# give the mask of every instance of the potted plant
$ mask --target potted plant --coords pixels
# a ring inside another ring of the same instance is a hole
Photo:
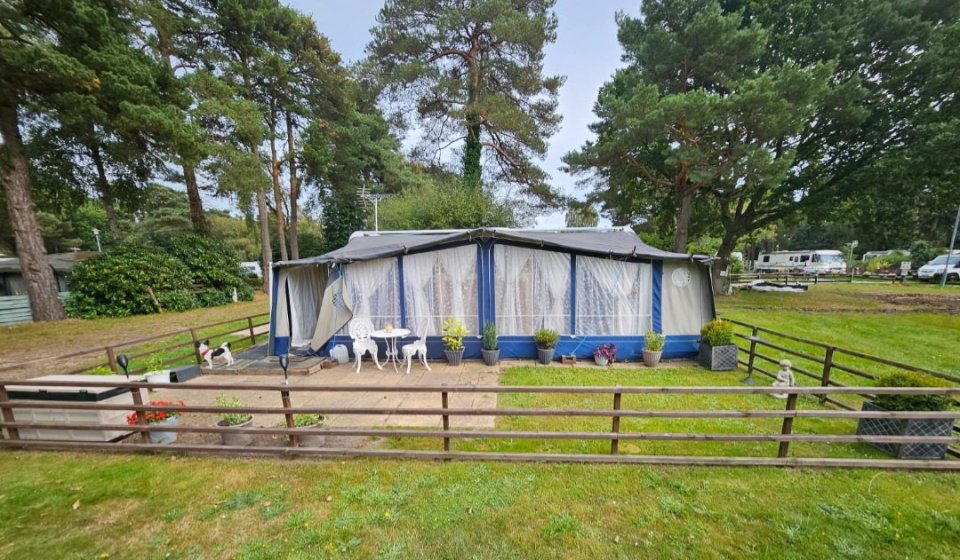
[[[862,418],[858,420],[857,435],[892,436],[951,436],[954,423],[953,419]],[[952,397],[948,395],[877,395],[874,400],[864,402],[862,411],[946,411],[952,405]],[[948,447],[948,443],[890,443],[870,442],[870,445],[894,456],[899,459],[943,459]],[[931,375],[919,372],[898,371],[879,376],[876,386],[885,387],[951,387],[949,383]]]
[[[733,323],[720,319],[713,319],[701,328],[701,337],[699,355],[699,363],[704,367],[712,371],[731,370],[738,368],[738,348],[733,343]]]
[[[325,418],[319,414],[294,414],[294,427],[300,429],[315,429],[322,426]],[[300,447],[323,447],[326,442],[326,436],[322,434],[313,434],[309,435],[296,435]],[[287,426],[284,422],[281,426]]]
[[[164,367],[163,359],[158,355],[151,355],[145,362],[144,378],[149,383],[170,383],[170,370]]]
[[[544,365],[549,365],[552,361],[556,346],[559,340],[559,334],[553,330],[545,328],[540,328],[533,334],[533,338],[536,344],[538,353],[538,362]]]
[[[217,424],[218,427],[225,427],[246,428],[251,426],[253,421],[253,415],[246,413],[229,412],[229,409],[242,407],[243,405],[237,395],[230,398],[223,394],[216,396],[216,404],[225,411],[220,413],[220,419]],[[232,433],[224,430],[221,434],[223,444],[233,446],[246,446],[251,444],[253,440],[251,434],[245,433]]]
[[[661,333],[649,329],[645,334],[645,347],[642,352],[643,360],[646,367],[655,367],[659,364],[665,342],[665,336]]]
[[[178,426],[180,413],[178,410],[162,409],[161,410],[149,411],[144,412],[144,416],[147,424],[161,426]],[[178,431],[166,432],[152,431],[148,433],[150,442],[157,444],[168,444],[177,441]],[[184,401],[163,401],[155,400],[148,403],[152,406],[185,406]],[[138,425],[138,419],[137,412],[133,412],[126,417],[128,425]]]
[[[594,349],[593,354],[596,364],[602,366],[606,366],[611,363],[614,363],[616,359],[616,351],[617,353],[616,345],[611,343],[612,344],[601,344]]]
[[[500,352],[498,346],[496,326],[492,323],[488,322],[484,324],[482,338],[482,355],[484,363],[488,366],[493,366],[497,364],[499,360],[499,356]]]
[[[445,348],[445,355],[450,365],[458,366],[461,365],[464,349],[463,338],[469,333],[461,321],[452,317],[447,317],[443,323],[442,331]]]

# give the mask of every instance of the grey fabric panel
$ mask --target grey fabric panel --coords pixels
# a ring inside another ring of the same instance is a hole
[[[663,266],[662,295],[662,323],[664,334],[671,335],[688,335],[699,334],[702,325],[711,319],[712,307],[706,266],[695,263],[665,262]],[[684,268],[690,273],[690,282],[685,286],[677,286],[673,280],[674,271]]]
[[[527,230],[497,230],[495,238],[532,243],[537,246],[554,247],[602,255],[645,257],[674,260],[690,260],[690,255],[667,252],[644,244],[633,231],[586,231],[566,232]]]
[[[275,327],[275,336],[282,337],[290,337],[289,326],[289,318],[287,310],[288,304],[286,284],[288,273],[285,269],[274,273],[280,275],[277,287],[277,293],[272,295],[277,301],[276,310],[276,317],[274,321]]]
[[[456,242],[473,239],[501,239],[523,244],[535,248],[557,248],[603,256],[650,258],[666,260],[701,260],[701,257],[663,251],[644,244],[633,231],[576,231],[518,230],[499,228],[482,228],[440,233],[390,233],[361,235],[353,238],[344,247],[317,257],[277,263],[278,268],[309,264],[358,262],[404,254],[413,250],[437,247]]]

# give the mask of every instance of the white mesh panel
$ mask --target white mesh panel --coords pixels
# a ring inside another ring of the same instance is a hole
[[[444,318],[453,317],[462,321],[470,333],[477,333],[478,325],[477,249],[474,245],[404,256],[404,280],[407,327],[417,335],[440,335]]]
[[[569,335],[570,297],[570,256],[563,253],[536,250],[510,246],[496,245],[494,250],[496,317],[498,332],[504,335],[531,335],[542,326]]]
[[[400,322],[400,310],[398,265],[396,257],[365,262],[344,265],[345,296],[354,317],[369,317],[377,329],[382,329],[387,322],[399,326]]]
[[[576,329],[578,335],[642,335],[651,327],[652,265],[589,257],[577,257],[576,287],[577,314]]]

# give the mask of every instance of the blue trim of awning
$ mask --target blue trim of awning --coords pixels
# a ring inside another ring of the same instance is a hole
[[[406,305],[405,290],[404,265],[403,254],[397,257],[398,263],[398,290],[400,309],[400,325],[405,328],[411,328],[407,323]]]
[[[662,322],[662,287],[663,265],[662,261],[657,261],[653,263],[652,296],[652,330],[659,333],[663,333]]]
[[[280,355],[275,352],[276,344],[276,311],[278,299],[279,279],[280,275],[279,270],[273,269],[272,282],[270,309],[270,330],[268,340],[268,355]]]
[[[554,356],[558,361],[561,355],[575,354],[578,359],[592,359],[593,351],[598,345],[612,343],[617,346],[617,360],[621,362],[641,362],[646,340],[641,336],[576,336],[562,335]],[[498,340],[502,359],[535,359],[537,355],[536,346],[531,336],[500,336]],[[671,335],[667,337],[661,358],[668,359],[695,358],[699,350],[699,335]],[[464,339],[465,350],[464,359],[481,359],[482,339],[472,336]],[[444,360],[444,349],[441,337],[427,337],[428,360]],[[352,353],[352,342],[348,335],[336,335],[332,341],[336,344],[344,344]],[[414,341],[416,337],[410,336],[397,341],[397,348]],[[385,346],[383,341],[378,341],[380,358],[385,358]]]
[[[577,254],[570,254],[570,306],[569,333],[576,333],[577,305],[576,307],[577,287]]]

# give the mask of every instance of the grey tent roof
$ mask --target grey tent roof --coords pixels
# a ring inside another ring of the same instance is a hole
[[[696,258],[687,254],[667,252],[647,245],[629,228],[572,228],[556,230],[517,229],[507,228],[480,228],[471,230],[407,231],[379,232],[358,232],[353,235],[346,246],[320,256],[291,261],[278,262],[275,266],[281,267],[320,264],[359,262],[404,254],[429,248],[441,248],[446,245],[477,239],[500,239],[527,246],[564,249],[586,254],[619,257],[650,258],[665,260],[691,260]]]

